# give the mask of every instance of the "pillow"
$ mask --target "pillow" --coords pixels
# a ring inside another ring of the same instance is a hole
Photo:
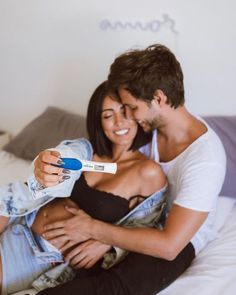
[[[17,135],[7,144],[2,149],[13,154],[18,157],[29,160],[33,160],[38,154],[40,152],[45,149],[56,146],[60,141],[67,139],[73,139],[81,137],[87,137],[86,126],[86,122],[85,118],[79,115],[73,114],[55,107],[48,107],[41,115],[37,117],[32,121]]]
[[[226,175],[225,179],[220,195],[228,196],[236,198],[236,116],[210,116],[208,117],[204,117],[205,120],[213,130],[217,133],[221,140],[224,146],[226,152],[227,162]]]

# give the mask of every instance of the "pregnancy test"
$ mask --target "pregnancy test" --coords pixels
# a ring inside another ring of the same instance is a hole
[[[115,163],[108,163],[91,161],[73,158],[61,158],[64,164],[56,165],[55,166],[66,169],[73,170],[89,171],[94,172],[99,172],[115,174],[117,170],[117,164]]]

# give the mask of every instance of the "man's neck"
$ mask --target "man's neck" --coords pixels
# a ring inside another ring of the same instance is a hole
[[[158,148],[160,156],[161,161],[169,161],[173,159],[181,153],[192,143],[199,137],[207,131],[207,128],[204,124],[191,114],[189,113],[185,107],[180,107],[174,110],[169,110],[170,113],[167,112],[165,122],[162,127],[158,129]]]

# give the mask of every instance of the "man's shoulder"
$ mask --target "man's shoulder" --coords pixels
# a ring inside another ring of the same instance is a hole
[[[189,165],[193,165],[195,163],[198,165],[202,164],[203,165],[219,165],[224,167],[226,162],[226,156],[224,148],[222,143],[217,134],[208,126],[207,125],[208,129],[207,132],[202,135],[191,144],[183,153],[182,157],[180,157],[181,162],[189,166]]]

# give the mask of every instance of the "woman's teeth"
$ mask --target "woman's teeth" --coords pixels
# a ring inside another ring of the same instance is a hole
[[[120,130],[113,132],[117,135],[123,135],[127,134],[129,130],[127,129],[124,129]]]

